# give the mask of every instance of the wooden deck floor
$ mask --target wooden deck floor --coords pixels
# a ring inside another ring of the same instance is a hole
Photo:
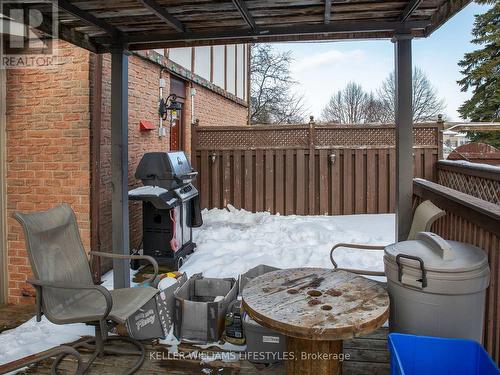
[[[28,320],[35,315],[35,305],[0,305],[0,333],[6,330],[14,328],[18,326],[24,322]]]
[[[200,357],[219,358],[224,355],[227,359],[228,352],[224,352],[217,348],[201,349],[195,346],[182,344],[179,347],[179,351],[185,358],[174,358],[168,355],[168,347],[157,343],[149,342],[146,346],[148,352],[144,364],[137,374],[145,374],[149,375],[166,374],[178,375],[183,374],[236,375],[277,375],[284,374],[283,365],[273,365],[266,367],[259,365],[255,365],[245,360],[236,360],[232,362],[217,360],[205,363],[200,362]],[[387,328],[382,328],[369,335],[344,342],[344,353],[350,355],[350,359],[344,362],[343,369],[343,375],[382,375],[389,374],[389,355],[387,349]],[[89,374],[112,375],[122,374],[134,361],[134,356],[108,356],[97,359]],[[0,306],[0,324],[8,325],[5,312],[13,319],[8,328],[13,328],[13,324],[17,325],[21,323],[21,317],[26,320],[33,315],[27,307],[10,307]],[[24,371],[21,374],[37,374],[41,375],[50,374],[50,368],[52,361],[47,360]],[[74,374],[75,364],[73,358],[68,358],[62,363],[60,374]],[[13,312],[17,308],[19,312],[17,316]]]

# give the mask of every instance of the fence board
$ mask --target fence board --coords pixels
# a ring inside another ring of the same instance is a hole
[[[306,214],[305,208],[307,196],[305,194],[306,173],[305,166],[305,154],[304,150],[297,150],[295,163],[296,167],[296,178],[295,182],[296,186],[295,203],[296,210],[297,214],[302,215]]]
[[[294,204],[295,189],[294,160],[294,151],[291,149],[286,149],[286,167],[285,171],[286,175],[285,194],[286,199],[285,200],[285,211],[288,216],[296,212]]]
[[[341,215],[343,211],[342,186],[341,175],[342,163],[342,159],[340,153],[331,151],[333,153],[329,154],[334,156],[334,159],[330,161],[329,165],[331,166],[331,204],[331,214],[336,215]]]
[[[242,186],[242,158],[240,149],[233,152],[233,176],[232,174],[233,182],[233,186],[232,203],[235,207],[240,208],[242,207],[242,200],[243,194],[241,186]]]
[[[366,213],[377,213],[377,172],[378,168],[377,157],[377,151],[373,149],[368,149],[366,157],[366,197],[367,201],[366,208]]]
[[[343,188],[343,214],[346,215],[352,214],[354,212],[353,207],[353,201],[354,197],[353,192],[353,179],[354,177],[352,159],[352,149],[343,149],[343,174],[342,176],[344,181]]]
[[[328,175],[329,169],[328,150],[319,150],[319,166],[318,170],[319,176],[319,214],[323,214],[327,215],[329,212],[328,204],[329,202]]]
[[[283,150],[276,150],[275,157],[275,211],[273,212],[283,214],[285,213],[285,201],[284,186],[285,170],[284,172],[285,165],[284,161],[285,155]]]
[[[244,183],[244,208],[248,210],[253,211],[254,210],[253,205],[253,185],[254,181],[253,176],[253,163],[254,165],[253,156],[253,152],[247,149],[244,153],[244,178],[245,176]]]
[[[210,181],[209,158],[208,151],[201,151],[200,165],[199,174],[200,175],[199,182],[199,186],[201,198],[200,203],[202,207],[209,207],[209,193]]]
[[[309,125],[287,126],[209,127],[194,127],[193,160],[199,171],[198,185],[201,193],[202,208],[222,207],[229,203],[251,211],[267,211],[284,214],[329,214],[378,213],[395,212],[395,171],[394,126],[326,126]],[[437,178],[438,132],[439,126],[435,124],[417,125],[414,130],[414,176],[430,179]]]
[[[272,212],[274,213],[274,154],[274,150],[266,150],[265,155],[265,211]]]
[[[234,202],[231,198],[231,193],[233,189],[231,187],[231,178],[232,174],[231,167],[231,153],[226,151],[222,153],[222,164],[223,172],[222,179],[223,183],[222,188],[222,207],[226,207],[228,204]]]
[[[384,213],[389,212],[389,206],[388,202],[389,196],[389,179],[388,168],[389,170],[388,161],[388,149],[384,149],[378,151],[379,158],[379,162],[378,185],[379,189],[378,198],[378,205],[380,213]]]
[[[389,152],[389,194],[388,198],[389,202],[389,212],[394,212],[395,210],[395,205],[396,183],[396,154],[395,150],[391,149]]]
[[[255,153],[255,167],[254,171],[255,187],[254,199],[255,203],[255,211],[260,212],[264,210],[264,179],[265,175],[264,166],[264,150],[258,149]]]
[[[355,210],[354,208],[356,214],[366,213],[366,199],[363,197],[366,197],[365,189],[366,181],[366,166],[364,160],[365,154],[365,150],[361,149],[357,149],[354,154],[355,158],[354,167],[355,165],[355,170],[353,175],[354,181],[354,202]]]
[[[211,207],[221,208],[221,192],[222,184],[220,179],[220,175],[221,159],[220,154],[214,152],[211,165],[212,169],[211,192]]]

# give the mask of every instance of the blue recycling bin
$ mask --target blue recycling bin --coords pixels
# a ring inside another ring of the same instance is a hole
[[[391,357],[391,375],[500,375],[500,371],[488,354],[479,343],[471,340],[421,336],[405,334],[389,333],[388,343]]]

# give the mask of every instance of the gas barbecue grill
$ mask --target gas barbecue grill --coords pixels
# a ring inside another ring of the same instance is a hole
[[[176,270],[181,266],[186,256],[193,252],[196,245],[192,241],[192,228],[201,226],[202,222],[199,201],[199,193],[192,183],[197,176],[197,172],[193,170],[184,152],[152,152],[144,154],[136,170],[135,177],[143,182],[144,186],[129,191],[129,200],[143,201],[143,253],[154,257],[161,264]]]

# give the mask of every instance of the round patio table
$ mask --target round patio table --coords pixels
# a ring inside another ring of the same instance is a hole
[[[297,268],[280,270],[267,273],[252,280],[245,287],[242,294],[244,310],[258,323],[287,336],[287,351],[284,357],[286,374],[321,374],[336,375],[342,373],[342,361],[347,358],[343,353],[342,340],[364,335],[373,331],[382,325],[388,318],[389,298],[385,289],[377,282],[346,271],[316,268]]]

